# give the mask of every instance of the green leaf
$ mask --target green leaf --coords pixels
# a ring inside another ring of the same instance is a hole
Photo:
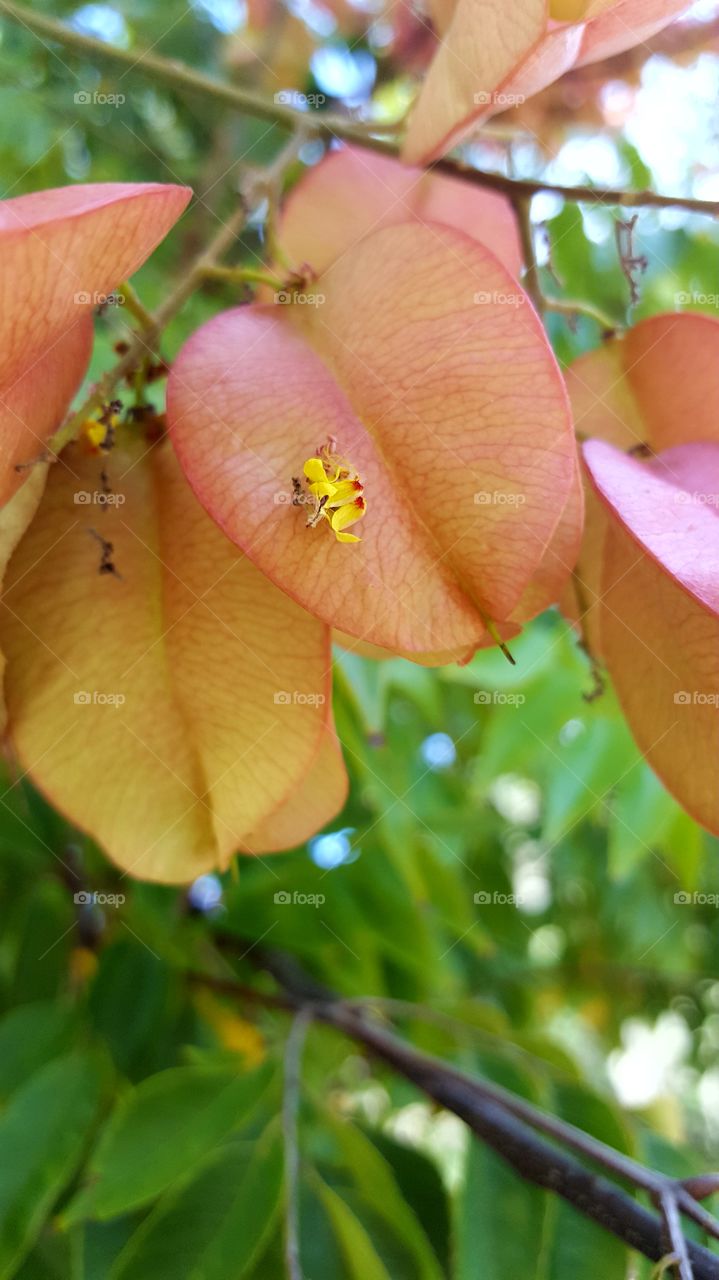
[[[450,1208],[448,1196],[437,1166],[433,1160],[423,1152],[380,1131],[373,1131],[367,1135],[384,1158],[392,1170],[401,1194],[413,1211],[442,1266],[442,1275],[448,1268],[450,1249]]]
[[[169,995],[171,976],[165,963],[145,945],[128,936],[102,950],[98,969],[90,993],[90,1013],[95,1028],[105,1039],[118,1069],[125,1074],[133,1074],[139,1063],[145,1073],[165,1064],[154,1060],[148,1065],[144,1059],[148,1044],[153,1051],[158,1041],[158,1031],[164,1033],[168,1009],[172,1004]]]
[[[343,1199],[325,1183],[318,1179],[318,1193],[331,1221],[349,1273],[356,1280],[392,1280],[374,1247],[364,1227]]]
[[[77,1020],[70,1008],[54,1001],[39,1001],[26,1005],[22,1005],[8,1012],[0,1021],[0,1095],[6,1097],[35,1071],[61,1053],[70,1049]]]
[[[544,1232],[552,1211],[543,1192],[520,1179],[495,1153],[472,1138],[467,1153],[464,1183],[458,1199],[454,1280],[477,1280],[478,1259],[482,1260],[482,1280],[550,1280],[545,1264]],[[552,1280],[560,1280],[560,1276],[550,1276]]]
[[[31,1247],[60,1193],[76,1170],[98,1111],[103,1075],[101,1065],[94,1055],[74,1053],[50,1063],[30,1078],[25,1086],[15,1092],[0,1119],[0,1148],[2,1155],[0,1170],[0,1280],[14,1275],[18,1264]]]
[[[331,1121],[331,1128],[355,1184],[363,1199],[374,1211],[387,1220],[409,1256],[414,1259],[414,1270],[418,1280],[441,1280],[442,1271],[417,1217],[402,1195],[391,1167],[366,1135],[348,1121]]]
[[[481,1280],[577,1280],[626,1280],[627,1250],[621,1242],[561,1200],[523,1180],[500,1156],[473,1139],[468,1150],[464,1182],[458,1200],[455,1280],[475,1280],[478,1256],[484,1260]],[[570,1083],[556,1088],[559,1114],[625,1152],[631,1145],[620,1114],[596,1095],[579,1086]],[[532,1095],[519,1081],[518,1092]]]
[[[127,1215],[104,1223],[90,1222],[80,1224],[65,1234],[72,1244],[72,1280],[106,1280],[115,1260],[139,1224],[137,1215]]]
[[[178,1259],[182,1259],[182,1280],[240,1280],[258,1259],[272,1231],[281,1206],[283,1181],[283,1149],[279,1126],[274,1120],[257,1144],[233,1144],[210,1157],[197,1177],[168,1192],[121,1252],[108,1280],[178,1280]]]
[[[88,1217],[104,1220],[154,1199],[245,1121],[268,1085],[271,1072],[266,1068],[242,1075],[233,1070],[191,1066],[171,1069],[150,1077],[122,1098],[107,1124],[90,1164],[89,1184],[73,1201],[63,1219],[67,1225]]]

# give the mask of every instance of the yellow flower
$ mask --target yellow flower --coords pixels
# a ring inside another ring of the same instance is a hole
[[[314,508],[307,522],[309,527],[316,527],[323,519],[329,523],[338,542],[356,542],[361,540],[357,535],[346,532],[347,528],[362,518],[366,513],[363,485],[356,471],[345,461],[337,457],[328,443],[318,453],[324,456],[313,456],[304,463],[303,471]]]
[[[87,440],[94,448],[98,448],[104,443],[107,432],[107,425],[97,420],[89,419],[83,423],[82,429]]]

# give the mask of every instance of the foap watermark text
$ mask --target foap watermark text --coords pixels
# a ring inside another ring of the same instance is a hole
[[[106,692],[95,690],[92,691],[83,690],[77,691],[73,694],[73,700],[76,705],[92,705],[109,706],[118,708],[124,704],[126,699],[124,694],[115,692]]]
[[[307,905],[317,907],[323,905],[326,901],[326,895],[319,893],[304,893],[297,891],[292,892],[280,890],[274,893],[273,900],[275,904],[284,905]]]

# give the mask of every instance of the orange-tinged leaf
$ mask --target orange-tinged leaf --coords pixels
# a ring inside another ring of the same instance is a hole
[[[316,284],[318,304],[242,308],[217,317],[195,334],[178,357],[168,387],[168,420],[180,458],[197,495],[220,525],[274,581],[309,610],[349,635],[400,653],[465,652],[487,639],[486,621],[507,622],[544,555],[574,481],[575,453],[563,385],[539,321],[515,282],[487,249],[452,229],[407,223],[373,233],[329,268]],[[360,478],[367,506],[359,544],[339,545],[326,527],[306,528],[306,507],[289,505],[293,479],[329,435]]]
[[[626,338],[611,340],[577,358],[566,370],[566,382],[572,406],[576,435],[579,440],[597,438],[627,449],[646,443],[645,434],[647,428],[630,382],[625,364]]]
[[[315,834],[330,818],[340,811],[347,798],[348,782],[341,751],[332,726],[328,726],[322,737],[319,750],[306,775],[279,807],[266,817],[259,827],[243,836],[241,853],[273,852],[291,848]]]
[[[656,452],[689,441],[719,441],[719,379],[716,374],[719,357],[719,321],[711,317],[689,313],[668,313],[650,317],[628,330],[626,334],[578,358],[567,371],[567,383],[579,438],[598,438],[628,449],[644,443]]]
[[[600,441],[589,441],[584,447],[584,455],[594,487],[615,519],[620,521],[643,549],[686,591],[708,610],[719,613],[719,515],[719,445],[706,443],[678,446],[647,462],[641,462]]]
[[[48,464],[38,464],[30,470],[23,483],[10,500],[0,508],[0,584],[2,584],[9,560],[34,517],[43,494],[46,483]],[[0,689],[0,732],[4,732],[7,722],[7,713],[3,694]],[[4,681],[5,659],[4,655],[0,650],[0,684]]]
[[[577,562],[583,538],[585,503],[583,486],[579,463],[577,458],[571,488],[559,521],[545,549],[538,567],[513,613],[512,620],[519,622],[530,620],[548,607],[559,602],[565,585]]]
[[[182,883],[211,867],[224,867],[251,831],[262,827],[301,784],[313,827],[330,819],[339,792],[336,781],[318,802],[321,783],[311,772],[328,735],[330,666],[328,630],[285,597],[225,538],[195,500],[167,443],[148,450],[143,440],[127,438],[104,461],[112,493],[111,503],[99,506],[101,462],[76,448],[68,453],[72,471],[60,463],[51,469],[43,502],[10,563],[0,615],[0,643],[7,657],[6,684],[10,735],[23,767],[60,810],[99,841],[114,861],[139,878]],[[115,572],[102,572],[98,534]],[[300,811],[295,842],[309,832]]]
[[[63,421],[70,401],[81,383],[89,362],[93,339],[93,324],[90,309],[83,308],[75,323],[65,332],[58,334],[47,349],[33,358],[20,374],[4,384],[0,390],[0,503],[6,502],[22,483],[27,471],[22,463],[34,463],[43,456],[46,442]]]
[[[584,65],[606,59],[645,42],[666,26],[675,18],[688,10],[687,0],[617,0],[613,3],[608,3],[604,0],[595,0],[594,4],[589,5],[581,52],[577,65]]]
[[[656,452],[689,441],[719,441],[719,380],[715,374],[719,359],[719,321],[705,315],[672,313],[654,316],[637,324],[625,334],[578,358],[567,371],[566,378],[578,439],[598,438],[628,451],[644,446]],[[581,617],[584,635],[595,658],[601,657],[601,638],[594,606],[601,593],[601,555],[607,517],[591,492],[587,497],[584,535],[577,570],[581,601],[565,597],[565,609],[575,620]]]
[[[503,0],[457,0],[449,20],[445,11],[441,40],[411,115],[403,151],[407,163],[425,163],[442,155],[454,145],[474,119],[490,114],[501,108],[495,104],[496,92],[544,35],[547,21],[547,0],[524,0],[509,7]]]
[[[600,662],[602,655],[601,640],[597,607],[601,596],[602,561],[607,517],[603,506],[589,484],[584,483],[584,526],[572,579],[566,583],[559,601],[562,611],[578,630],[588,652],[595,662]]]
[[[478,123],[540,91],[570,69],[611,56],[641,43],[657,32],[687,7],[686,0],[550,0],[513,0],[456,0],[452,10],[444,3],[441,8],[440,43],[412,111],[404,146],[404,158],[410,163],[426,163],[443,155]]]
[[[29,469],[21,486],[9,501],[0,508],[0,583],[2,582],[10,559],[18,544],[34,517],[43,496],[48,474],[48,463],[39,463]]]
[[[401,651],[385,649],[347,635],[336,629],[333,632],[333,642],[351,654],[377,661],[382,661],[396,657],[402,657],[419,665],[433,668],[453,664],[464,665],[470,661],[478,648],[496,647],[496,637],[488,633],[483,638],[479,645],[473,645],[468,649],[460,649],[456,651],[441,651],[405,653]],[[521,632],[521,626],[510,623],[504,623],[497,626],[496,630],[504,642],[509,641]]]
[[[370,232],[385,226],[414,219],[424,223],[437,222],[452,226],[481,241],[499,258],[513,275],[519,276],[522,266],[522,254],[515,216],[509,202],[502,196],[437,172],[426,172],[406,166],[395,160],[361,148],[346,147],[329,153],[320,164],[311,169],[293,189],[284,206],[278,229],[279,241],[289,261],[298,267],[308,263],[318,274]]]
[[[91,310],[145,260],[181,214],[192,193],[185,187],[157,184],[97,184],[48,190],[0,202],[0,502],[5,501],[23,481],[14,466],[34,459],[62,420],[69,402],[85,372],[91,348]]]
[[[608,513],[602,571],[600,619],[603,652],[633,733],[643,753],[669,789],[696,819],[713,832],[719,832],[719,491],[719,444],[680,445],[647,462],[638,462],[599,440],[585,444],[584,453],[592,482]]]

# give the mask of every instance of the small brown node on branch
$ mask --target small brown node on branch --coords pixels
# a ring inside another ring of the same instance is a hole
[[[127,411],[127,420],[134,425],[141,427],[148,443],[153,444],[163,438],[166,433],[166,414],[158,413],[152,403],[134,405]]]
[[[553,246],[551,234],[546,222],[541,222],[538,227],[542,243],[544,247],[546,255],[545,268],[548,274],[559,290],[564,290],[565,284],[563,280],[559,275],[556,269],[553,259]]]
[[[168,375],[171,367],[168,361],[161,359],[150,364],[146,372],[145,379],[148,384],[156,381]]]
[[[144,424],[150,417],[154,415],[154,406],[148,403],[132,405],[127,412],[127,420],[136,424]]]
[[[113,492],[107,470],[105,466],[103,466],[100,473],[101,490],[105,498],[108,498]],[[107,504],[104,505],[104,510]]]
[[[649,263],[646,255],[637,253],[635,248],[634,237],[639,215],[635,213],[630,219],[618,219],[615,225],[615,235],[621,268],[629,287],[630,295],[630,306],[636,305],[640,299],[639,284],[639,278],[648,268]]]
[[[122,582],[122,576],[118,570],[114,562],[114,546],[112,542],[104,538],[93,527],[88,530],[89,535],[97,541],[101,549],[101,557],[98,569],[99,575],[112,575]]]
[[[719,1173],[707,1173],[709,1174],[700,1175],[683,1180],[681,1184],[683,1187],[695,1200],[700,1201],[713,1195],[719,1193]]]
[[[584,648],[590,660],[591,666],[591,674],[593,682],[591,688],[582,693],[582,697],[583,701],[590,705],[604,694],[606,687],[604,677],[599,667],[587,649],[585,645],[580,642],[580,647]]]

